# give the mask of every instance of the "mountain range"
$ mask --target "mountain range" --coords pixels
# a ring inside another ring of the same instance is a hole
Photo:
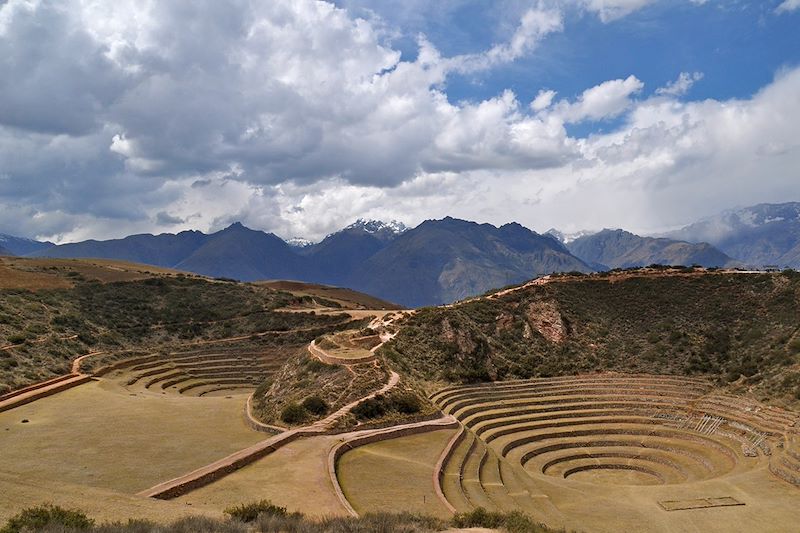
[[[606,270],[614,268],[625,268],[645,266],[655,263],[669,265],[701,265],[707,267],[735,267],[741,264],[706,242],[693,243],[665,238],[642,237],[620,229],[606,229],[597,233],[579,237],[564,244],[571,253],[587,262],[597,270]]]
[[[728,267],[772,264],[800,268],[800,203],[761,205],[729,211],[660,237],[644,237],[619,229],[565,235],[553,229],[542,235],[513,222],[499,227],[451,218],[428,220],[411,230],[399,223],[360,220],[316,243],[294,238],[288,242],[271,233],[253,230],[238,223],[212,234],[195,231],[156,235],[143,234],[105,241],[90,240],[60,245],[0,234],[0,255],[70,258],[85,257],[118,259],[245,281],[269,279],[291,279],[348,287],[411,307],[447,303],[544,274],[559,271],[588,271],[643,266],[655,263]]]
[[[784,267],[800,268],[800,201],[778,204],[760,204],[753,206],[728,210],[665,235],[666,237],[694,242],[702,241],[710,243],[725,253],[749,265],[773,265]]]

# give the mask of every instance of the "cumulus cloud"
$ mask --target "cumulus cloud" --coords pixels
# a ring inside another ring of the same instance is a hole
[[[681,72],[678,78],[665,86],[657,89],[655,94],[674,96],[681,96],[686,94],[696,82],[701,80],[704,76],[702,72],[687,73],[689,72]]]
[[[529,104],[510,89],[477,101],[450,102],[445,91],[452,72],[479,72],[534,52],[544,38],[564,28],[563,14],[552,1],[525,8],[506,39],[476,54],[446,57],[422,35],[415,59],[403,59],[372,20],[360,19],[330,3],[308,0],[240,1],[201,3],[72,0],[62,3],[10,0],[0,7],[0,231],[63,241],[195,228],[213,232],[236,220],[286,236],[319,238],[359,217],[396,218],[412,225],[426,218],[450,215],[499,223],[515,220],[542,229],[671,224],[683,221],[713,197],[721,208],[739,203],[739,194],[756,201],[795,196],[800,116],[800,70],[788,70],[751,99],[695,102],[678,101],[697,78],[687,73],[649,99],[641,96],[644,83],[635,76],[605,81],[573,98],[556,99],[555,90],[541,90]],[[645,5],[647,1],[585,1],[585,6],[607,22]],[[615,118],[615,131],[578,138],[567,133],[571,124]]]
[[[549,107],[557,93],[553,90],[547,90],[541,89],[534,100],[532,101],[530,106],[532,110],[537,111],[541,111]]]
[[[587,120],[599,120],[616,117],[628,109],[632,104],[631,97],[640,92],[644,85],[639,79],[632,75],[624,79],[609,80],[584,91],[575,102],[569,102],[565,100],[559,101],[552,112],[568,123],[576,123]]]

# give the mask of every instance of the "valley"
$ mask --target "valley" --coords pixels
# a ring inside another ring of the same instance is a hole
[[[800,279],[793,273],[763,273],[664,267],[595,274],[552,275],[443,307],[411,310],[349,290],[296,282],[236,283],[124,263],[26,259],[3,263],[12,272],[1,301],[13,327],[24,322],[33,334],[4,350],[8,368],[38,368],[25,382],[9,371],[9,390],[72,370],[79,380],[55,378],[23,394],[7,393],[0,401],[0,521],[43,501],[85,510],[100,520],[139,518],[168,522],[190,515],[221,520],[224,508],[264,499],[313,519],[407,510],[447,521],[455,513],[520,511],[551,528],[581,531],[730,531],[732,527],[755,529],[768,523],[774,532],[797,519],[796,500],[800,477],[797,312]],[[56,358],[52,347],[71,342],[71,350]]]

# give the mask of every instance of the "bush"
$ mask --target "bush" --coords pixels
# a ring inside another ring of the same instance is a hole
[[[11,344],[21,344],[27,341],[27,339],[26,335],[20,334],[15,334],[7,337],[8,343]]]
[[[77,530],[87,530],[93,527],[94,521],[86,516],[83,512],[76,510],[69,510],[50,504],[45,504],[40,506],[26,509],[10,519],[0,531],[0,533],[16,533],[29,530],[34,531],[41,529],[47,526],[60,526]]]
[[[545,533],[555,531],[545,526],[535,522],[528,516],[518,511],[506,512],[498,512],[488,511],[481,506],[469,512],[457,514],[452,518],[452,525],[457,528],[476,528],[503,529],[512,533]]]
[[[241,522],[254,522],[260,515],[284,517],[288,515],[286,508],[277,506],[266,500],[260,500],[260,501],[247,504],[243,504],[225,509],[224,513]]]
[[[291,424],[296,424],[305,420],[308,414],[307,410],[302,405],[292,402],[285,406],[281,413],[281,420],[286,423]]]
[[[419,398],[413,393],[408,392],[406,393],[402,393],[397,395],[392,398],[392,407],[399,412],[405,414],[411,414],[418,413],[422,407]]]
[[[373,398],[364,401],[355,406],[351,411],[358,419],[362,420],[382,417],[386,412],[386,404],[385,397],[381,395],[378,395]]]
[[[323,415],[328,412],[329,407],[325,400],[318,396],[314,395],[306,398],[302,403],[302,407],[307,411],[315,415]]]
[[[379,418],[391,412],[394,412],[408,415],[417,413],[423,408],[419,399],[413,392],[401,392],[388,395],[378,395],[371,399],[366,400],[355,407],[351,411],[358,419],[362,420]]]

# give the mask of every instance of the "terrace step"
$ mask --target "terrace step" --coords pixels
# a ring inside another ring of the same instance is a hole
[[[496,508],[503,511],[511,511],[517,508],[515,500],[510,496],[508,488],[503,484],[503,480],[500,471],[500,462],[496,454],[491,448],[487,447],[486,453],[483,457],[479,472],[479,476],[483,489],[494,503]]]
[[[467,498],[462,485],[462,469],[468,453],[474,440],[473,434],[467,431],[464,437],[453,452],[448,461],[444,466],[444,475],[442,479],[442,490],[446,498],[455,509],[459,512],[465,512],[471,510],[473,506]]]
[[[496,510],[496,506],[487,493],[481,482],[479,473],[483,458],[487,451],[486,447],[480,439],[475,438],[463,464],[462,485],[467,498],[473,507],[482,507],[489,510]]]

